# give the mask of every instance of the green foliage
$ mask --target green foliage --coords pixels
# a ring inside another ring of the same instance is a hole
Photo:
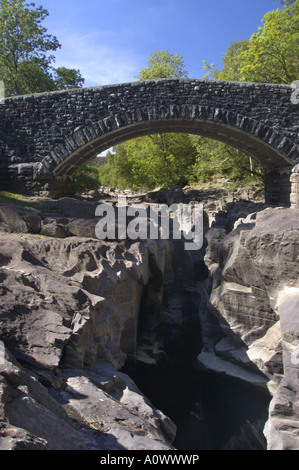
[[[184,62],[183,57],[176,54],[175,55],[171,53],[167,50],[158,50],[150,55],[148,59],[148,66],[141,71],[137,77],[140,80],[156,79],[167,78],[187,78],[187,73],[184,69]]]
[[[136,189],[151,189],[159,186],[170,187],[174,185],[184,185],[188,183],[191,167],[195,163],[197,152],[195,144],[191,136],[183,134],[155,134],[130,140],[114,148],[115,153],[108,156],[108,163],[100,169],[100,177],[101,181],[104,186],[115,186],[122,189],[127,188]]]
[[[249,46],[249,41],[245,40],[240,40],[242,41],[233,42],[230,44],[224,57],[223,58],[223,69],[220,71],[215,70],[214,75],[215,80],[240,81],[244,79],[241,73],[240,68],[240,58],[241,54],[247,51]]]
[[[221,142],[202,137],[194,137],[197,147],[197,156],[196,161],[191,170],[191,174],[190,183],[202,182],[205,183],[209,181],[217,181],[217,179],[226,178],[230,184],[237,181],[243,185],[258,185],[263,183],[264,170],[259,164],[239,150],[231,147]]]
[[[130,165],[127,158],[126,149],[126,144],[122,144],[114,148],[115,152],[116,153],[108,152],[106,156],[107,160],[107,164],[103,166],[99,169],[99,174],[100,180],[102,185],[106,187],[115,187],[120,189],[131,188],[133,187],[133,180]]]
[[[87,190],[96,189],[101,185],[100,180],[99,173],[99,169],[93,162],[89,162],[81,167],[76,173],[74,179],[75,186],[77,191],[80,192]]]
[[[65,85],[80,86],[83,80],[78,71],[70,70],[64,68],[55,70],[51,65],[54,59],[53,53],[62,46],[56,37],[47,33],[47,29],[41,24],[50,13],[41,6],[36,7],[35,3],[27,3],[23,0],[0,0],[0,80],[4,81],[6,96],[56,90]]]
[[[140,138],[133,139],[115,147],[114,152],[107,155],[107,164],[99,169],[99,178],[103,186],[137,190],[141,189],[148,190],[157,187],[170,187],[176,185],[198,184],[210,182],[215,184],[220,179],[226,179],[229,186],[234,185],[258,186],[263,184],[264,170],[258,163],[251,159],[242,152],[216,140],[196,136],[181,134],[158,134]]]
[[[223,59],[223,70],[214,70],[204,62],[204,70],[208,70],[207,78],[211,77],[217,80],[232,80],[289,84],[298,79],[299,73],[299,0],[283,1],[284,8],[271,11],[266,14],[262,20],[263,26],[259,28],[257,32],[252,35],[249,41],[244,40],[237,42],[233,42],[229,47]]]
[[[83,86],[85,80],[82,77],[79,70],[73,69],[69,69],[64,67],[60,67],[55,69],[54,70],[54,76],[53,76],[56,88],[60,90],[65,89],[78,88]]]
[[[282,10],[276,10],[268,12],[263,19],[263,27],[259,28],[258,32],[253,34],[250,39],[248,49],[240,54],[240,72],[244,79],[248,81],[256,81],[288,84],[298,78],[299,68],[299,0],[297,0],[292,4],[286,4]]]

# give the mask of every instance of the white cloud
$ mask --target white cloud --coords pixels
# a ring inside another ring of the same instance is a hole
[[[138,59],[134,53],[123,49],[121,42],[121,35],[110,32],[104,32],[96,30],[85,33],[64,29],[60,31],[54,31],[63,47],[55,53],[56,61],[54,67],[62,66],[79,69],[85,80],[84,86],[93,86],[127,82],[135,80],[135,76],[139,73]]]

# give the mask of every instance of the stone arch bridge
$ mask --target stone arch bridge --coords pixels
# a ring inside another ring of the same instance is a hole
[[[299,104],[294,104],[294,86],[235,82],[206,81],[191,79],[166,79],[70,90],[6,98],[0,107],[0,183],[2,188],[32,191],[53,188],[59,191],[67,188],[67,184],[80,166],[106,149],[134,137],[161,132],[182,132],[210,137],[228,144],[243,151],[266,167],[266,195],[268,202],[275,204],[297,204],[296,166],[299,161]]]

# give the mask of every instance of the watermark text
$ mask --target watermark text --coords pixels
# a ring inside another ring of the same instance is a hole
[[[0,105],[3,104],[4,104],[5,100],[5,91],[4,82],[2,81],[0,81]]]
[[[127,197],[119,197],[118,202],[116,206],[104,203],[99,205],[96,209],[95,216],[101,217],[96,226],[95,232],[98,239],[103,240],[123,240],[128,238],[132,240],[144,240],[148,239],[155,240],[160,239],[185,240],[184,246],[185,250],[198,250],[202,247],[203,241],[203,205],[199,203],[195,202],[188,204],[173,204],[170,206],[163,204],[152,204],[148,207],[142,204],[138,204],[128,205]]]
[[[292,104],[299,104],[299,80],[295,80],[291,85],[294,90],[291,95],[291,100]]]
[[[5,349],[4,344],[1,340],[0,342],[0,365],[3,364],[4,364],[5,360]]]

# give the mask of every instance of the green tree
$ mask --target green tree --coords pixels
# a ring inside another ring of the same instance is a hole
[[[195,143],[190,136],[182,134],[158,134],[132,139],[118,146],[114,149],[115,153],[108,156],[108,163],[104,167],[100,169],[100,177],[101,183],[105,186],[116,186],[121,189],[130,188],[135,190],[142,189],[151,189],[159,186],[170,187],[176,185],[184,185],[188,183],[190,175],[190,170],[196,159],[197,151]]]
[[[203,137],[194,137],[197,144],[197,156],[196,161],[191,170],[191,175],[190,182],[212,182],[216,179],[226,177],[232,185],[239,184],[252,185],[258,185],[263,183],[264,174],[264,170],[258,163],[251,159],[241,151],[216,140]]]
[[[282,2],[284,4],[284,8],[271,11],[267,13],[262,20],[263,26],[259,27],[258,31],[252,35],[249,41],[244,40],[237,42],[233,42],[229,47],[223,59],[223,70],[215,70],[204,62],[204,70],[208,70],[207,78],[211,77],[217,80],[232,80],[289,84],[298,79],[299,73],[299,0],[287,0]]]
[[[179,56],[179,54],[173,54],[166,50],[158,50],[150,55],[148,59],[148,66],[141,70],[137,77],[140,80],[156,79],[171,78],[187,78],[187,73],[184,67],[184,63],[183,56]]]
[[[223,69],[219,71],[214,69],[213,65],[212,63],[210,67],[204,60],[204,70],[208,72],[205,78],[211,77],[216,80],[235,81],[242,81],[243,79],[240,69],[240,54],[248,49],[249,41],[245,40],[240,41],[236,41],[231,43],[228,48],[222,60],[223,65]]]
[[[83,86],[85,80],[82,77],[79,70],[73,69],[69,69],[65,67],[54,68],[54,77],[55,86],[59,89],[63,89],[78,88]]]
[[[100,170],[100,177],[103,185],[116,186],[121,188],[148,189],[159,186],[169,187],[176,184],[183,185],[188,182],[189,170],[195,162],[196,156],[196,148],[191,136],[184,134],[176,134],[158,133],[153,135],[133,139],[117,146],[113,149],[115,154],[109,158],[107,165]],[[159,50],[150,55],[147,66],[138,75],[139,80],[166,78],[182,78],[187,77],[182,56],[170,53],[166,50]]]
[[[99,169],[93,162],[89,162],[82,166],[76,173],[74,180],[75,186],[77,191],[79,192],[98,188],[100,186],[99,179]]]
[[[36,6],[35,3],[27,3],[23,0],[0,0],[0,80],[4,81],[5,85],[6,95],[12,95],[55,90],[61,86],[61,70],[59,69],[55,70],[51,65],[54,60],[53,52],[61,47],[57,37],[47,33],[47,29],[41,24],[48,15],[48,11],[41,6]],[[83,80],[78,71],[70,71],[69,74],[73,76],[73,85],[81,84]],[[64,78],[66,75],[66,68],[62,74]]]
[[[258,32],[252,35],[249,42],[248,48],[240,54],[240,72],[243,79],[249,81],[253,81],[279,83],[284,83],[289,84],[299,76],[299,0],[294,1],[286,3],[283,9],[278,9],[267,13],[262,20],[264,26],[259,28]]]

